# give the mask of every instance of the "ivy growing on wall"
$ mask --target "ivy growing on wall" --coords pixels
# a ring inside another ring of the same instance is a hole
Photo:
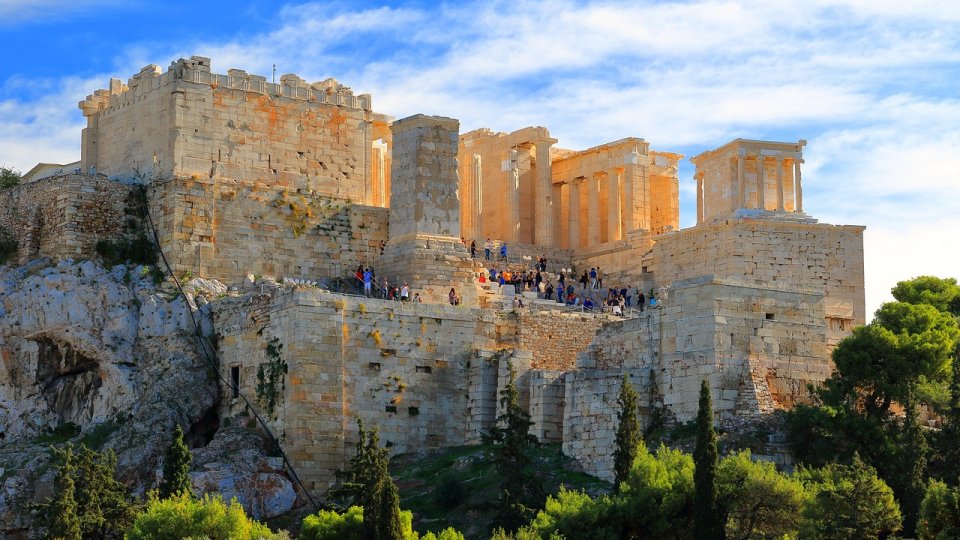
[[[256,395],[259,401],[266,409],[268,415],[272,415],[279,400],[285,388],[285,376],[288,371],[288,366],[281,356],[283,345],[278,338],[274,337],[267,343],[266,350],[267,361],[258,365],[257,376]]]

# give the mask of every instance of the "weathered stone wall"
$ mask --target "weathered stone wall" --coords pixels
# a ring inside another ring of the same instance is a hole
[[[297,290],[276,295],[272,300],[252,295],[226,300],[215,312],[223,374],[229,380],[232,366],[240,368],[240,386],[246,395],[257,395],[257,370],[271,360],[267,349],[271,342],[288,368],[270,421],[309,488],[322,491],[334,480],[333,471],[341,469],[356,440],[356,418],[362,419],[367,427],[378,425],[382,441],[396,451],[464,444],[492,422],[489,412],[495,408],[496,388],[490,385],[490,363],[477,351],[494,349],[494,327],[491,312],[439,305],[431,306],[340,296],[313,290]],[[243,404],[235,399],[224,404],[228,415],[243,413]]]
[[[365,204],[380,200],[379,177],[376,191],[372,185],[373,167],[383,165],[374,160],[373,135],[390,147],[389,130],[376,128],[386,122],[385,117],[372,113],[370,95],[354,96],[351,90],[331,79],[310,85],[295,75],[284,75],[278,84],[267,83],[266,78],[231,69],[228,75],[211,74],[209,58],[195,57],[173,63],[166,73],[151,64],[123,85],[113,80],[110,90],[100,90],[79,104],[88,118],[82,149],[84,171],[94,169],[113,178],[133,178],[139,173],[149,179],[158,174],[196,175],[205,177],[220,176],[262,182]]]
[[[346,276],[351,279],[358,264],[377,266],[380,254],[379,243],[387,240],[387,209],[349,204],[345,199],[335,199],[265,183],[215,178],[174,178],[154,182],[150,187],[151,212],[157,226],[161,244],[176,274],[188,271],[194,275],[234,282],[249,274],[312,279],[334,276]]]
[[[739,219],[716,222],[657,237],[652,254],[653,271],[658,285],[666,285],[675,280],[711,275],[721,278],[737,280],[745,285],[782,288],[824,294],[827,310],[826,317],[849,317],[853,325],[866,324],[863,267],[863,227],[794,222],[769,219]]]
[[[531,364],[532,369],[545,370],[559,370],[563,371],[575,369],[577,354],[583,351],[594,341],[595,335],[604,323],[614,320],[611,316],[580,313],[566,313],[558,311],[535,311],[519,310],[516,322],[517,341],[516,348],[534,353]]]
[[[45,255],[56,260],[72,257],[92,257],[97,240],[115,238],[139,220],[133,215],[137,204],[130,187],[110,181],[106,177],[75,174],[47,178],[0,191],[0,228],[6,230],[17,242],[18,256],[12,260],[22,262]]]

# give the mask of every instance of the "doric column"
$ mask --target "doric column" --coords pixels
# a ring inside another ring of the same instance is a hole
[[[801,172],[801,163],[803,163],[803,159],[798,159],[794,161],[794,179],[795,201],[795,211],[799,213],[803,212],[802,197]]]
[[[553,207],[554,223],[553,238],[550,245],[558,247],[563,247],[565,240],[563,228],[565,223],[562,217],[563,206],[562,205],[562,191],[565,184],[552,184],[553,192]]]
[[[760,210],[765,210],[765,186],[763,156],[758,153],[757,158],[757,208]]]
[[[778,156],[775,161],[776,169],[777,193],[777,211],[785,211],[784,198],[783,162],[782,157]]]
[[[580,213],[581,209],[580,198],[580,187],[584,177],[578,177],[569,182],[569,238],[568,245],[569,249],[576,249],[580,248]]]
[[[386,178],[385,161],[387,145],[381,138],[372,142],[372,149],[373,157],[372,162],[374,186],[376,186],[376,197],[373,204],[377,206],[384,207],[388,206],[388,201],[386,193]]]
[[[737,162],[737,187],[738,191],[737,202],[737,208],[745,208],[745,194],[744,171],[744,154],[738,151]]]
[[[615,241],[623,238],[622,232],[620,178],[621,169],[615,168],[607,171],[608,187],[608,236],[607,241]]]
[[[472,202],[473,222],[472,235],[471,239],[482,239],[482,202],[483,198],[482,187],[482,159],[480,154],[473,154],[471,166],[472,170],[472,178],[473,183],[472,190],[473,201]]]
[[[592,177],[587,180],[588,184],[588,212],[587,235],[587,243],[590,248],[600,244],[599,200],[600,182],[602,173],[595,173]]]
[[[552,175],[550,156],[550,146],[555,143],[557,139],[545,139],[535,142],[536,154],[536,178],[534,210],[535,219],[534,238],[535,244],[542,246],[554,246],[554,231],[555,225],[554,221]]]
[[[696,193],[697,215],[697,225],[704,223],[704,210],[703,183],[703,172],[699,172],[695,175],[696,185]]]
[[[626,167],[617,170],[620,181],[621,189],[621,197],[620,201],[621,213],[621,238],[625,237],[627,232],[635,228],[634,219],[633,190],[634,186],[633,179],[626,174]]]
[[[518,151],[512,148],[508,153],[508,157],[507,161],[504,165],[505,179],[506,211],[504,214],[506,236],[505,240],[511,243],[516,243],[519,239],[520,215],[520,199],[519,178]]]

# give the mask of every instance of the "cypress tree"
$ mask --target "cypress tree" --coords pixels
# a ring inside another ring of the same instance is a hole
[[[533,442],[529,434],[529,429],[532,424],[528,415],[519,405],[519,394],[515,382],[515,371],[512,364],[508,364],[509,374],[509,381],[502,391],[500,401],[501,413],[497,419],[497,424],[487,439],[495,444],[494,455],[495,466],[502,480],[498,502],[499,511],[494,523],[508,530],[515,530],[525,523],[544,502],[545,496],[541,480],[531,469],[532,462],[528,452]]]
[[[188,448],[184,442],[182,428],[177,424],[174,433],[174,438],[164,455],[163,472],[163,477],[159,487],[159,494],[161,499],[169,498],[174,495],[187,494],[192,496],[192,487],[189,474],[192,457]]]
[[[379,490],[380,494],[378,514],[377,532],[376,537],[379,540],[403,540],[403,531],[400,516],[399,496],[396,486],[389,474],[386,465],[382,469],[382,476]]]
[[[625,372],[618,400],[619,409],[618,416],[618,427],[616,435],[616,448],[614,456],[615,486],[618,490],[620,485],[626,479],[638,452],[642,439],[637,413],[638,407],[638,396],[629,381],[627,374]]]
[[[707,381],[701,383],[698,413],[696,423],[696,443],[693,457],[695,466],[694,477],[695,484],[694,503],[694,538],[698,540],[716,540],[724,538],[724,525],[719,513],[716,489],[716,471],[718,463],[718,451],[716,434],[713,425],[712,401]]]
[[[49,524],[48,536],[52,538],[60,538],[68,540],[79,540],[81,536],[81,530],[78,505],[76,499],[76,491],[75,478],[77,471],[72,448],[68,446],[64,451],[53,449],[57,455],[63,459],[63,463],[60,467],[56,481],[57,494],[47,507],[51,520]]]

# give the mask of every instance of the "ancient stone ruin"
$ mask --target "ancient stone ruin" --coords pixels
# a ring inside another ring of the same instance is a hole
[[[697,226],[679,228],[679,154],[655,150],[642,138],[627,138],[583,150],[560,149],[545,127],[529,127],[505,134],[483,129],[460,134],[456,119],[419,115],[397,121],[373,110],[371,95],[357,95],[333,79],[313,83],[285,74],[277,84],[238,69],[214,75],[208,57],[177,60],[165,71],[149,65],[124,83],[115,79],[79,104],[88,122],[82,137],[81,173],[40,180],[0,193],[0,227],[17,239],[17,260],[93,257],[96,242],[124,235],[142,186],[161,248],[177,277],[216,279],[233,288],[212,301],[210,337],[216,344],[223,377],[236,387],[221,389],[220,418],[242,418],[248,413],[238,393],[255,398],[309,489],[322,493],[354,449],[357,417],[380,427],[381,439],[396,450],[474,443],[496,421],[498,393],[512,363],[538,439],[558,443],[589,472],[611,478],[617,395],[623,372],[631,376],[647,415],[658,407],[683,421],[695,416],[700,381],[710,381],[718,423],[753,418],[806,400],[806,385],[824,380],[831,371],[830,350],[854,325],[865,324],[862,226],[821,224],[804,212],[801,177],[804,142],[776,142],[738,139],[696,156]],[[619,316],[602,309],[591,312],[478,279],[490,269],[531,268],[539,256],[547,259],[544,281],[555,285],[561,272],[579,295],[603,296],[607,288],[629,288],[634,303],[641,292],[657,301]],[[374,267],[379,283],[408,284],[424,303],[400,302],[354,294],[356,267]],[[47,399],[71,401],[71,415],[82,418],[85,399],[66,384],[51,390]],[[600,268],[601,290],[584,292],[576,280],[592,268]],[[47,347],[45,357],[86,366],[78,352]],[[448,303],[450,288],[462,299],[459,306]],[[494,246],[491,262],[483,256],[488,239]],[[507,261],[497,261],[502,243],[508,246]]]

